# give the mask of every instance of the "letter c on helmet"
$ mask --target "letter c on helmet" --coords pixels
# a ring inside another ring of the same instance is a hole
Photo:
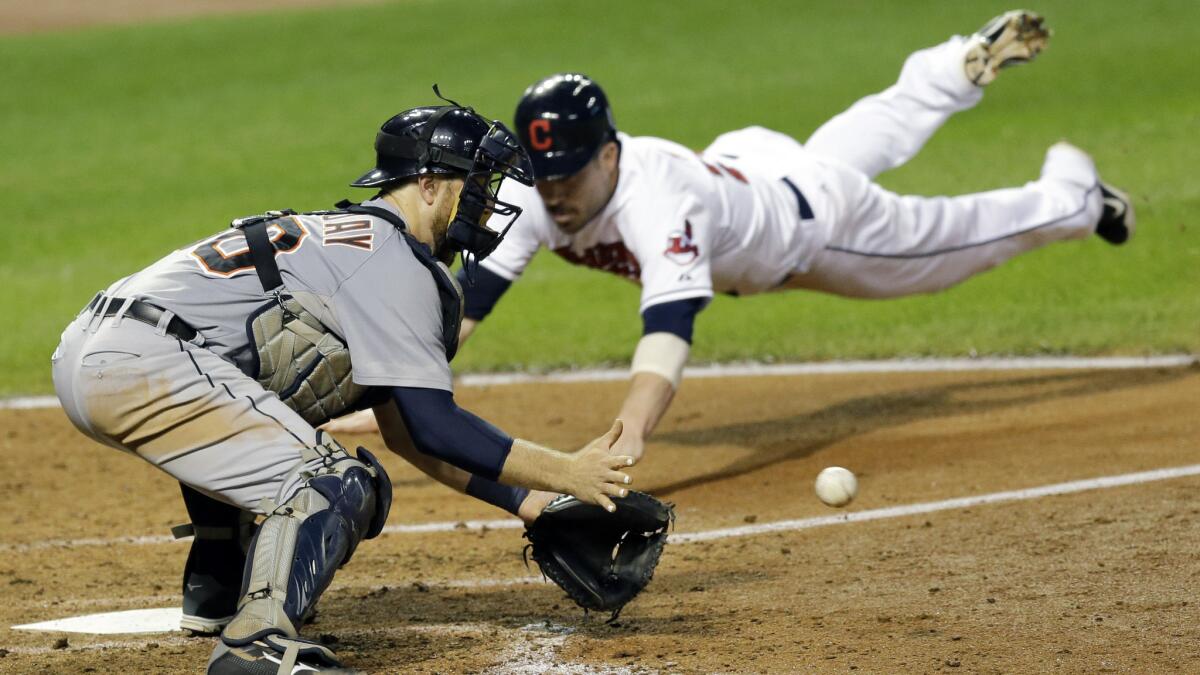
[[[530,145],[533,150],[540,151],[546,151],[550,150],[553,144],[553,140],[550,134],[550,119],[533,119],[529,125],[529,133]]]

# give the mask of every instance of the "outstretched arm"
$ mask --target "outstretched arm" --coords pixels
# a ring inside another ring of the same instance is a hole
[[[589,503],[597,504],[611,511],[616,509],[609,497],[625,495],[631,477],[619,470],[635,463],[631,457],[615,456],[611,451],[612,445],[620,437],[622,426],[619,419],[606,434],[574,453],[564,453],[520,439],[514,439],[485,421],[457,406],[451,393],[445,390],[410,387],[395,387],[392,391],[393,401],[414,448],[421,453],[445,462],[487,481],[536,490],[569,494]],[[462,484],[462,476],[451,476],[448,483],[453,487]]]
[[[666,412],[681,381],[683,368],[689,356],[695,316],[706,304],[707,298],[693,298],[651,306],[643,312],[644,330],[632,360],[630,389],[621,407],[620,417],[626,424],[625,432],[613,448],[614,452],[640,459],[644,451],[644,443]]]
[[[477,476],[432,456],[424,454],[417,450],[394,402],[390,401],[373,409],[386,446],[430,477],[457,491],[477,498],[520,517],[527,522],[533,521],[557,494],[509,486]]]

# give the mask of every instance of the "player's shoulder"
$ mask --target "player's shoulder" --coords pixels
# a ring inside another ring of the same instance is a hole
[[[637,173],[637,179],[685,188],[695,183],[696,179],[704,176],[704,167],[697,152],[677,142],[655,136],[627,136],[619,134],[622,145],[622,169]]]

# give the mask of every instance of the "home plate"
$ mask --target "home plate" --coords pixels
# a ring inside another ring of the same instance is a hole
[[[157,633],[180,631],[181,607],[144,609],[86,615],[29,624],[12,626],[13,629],[24,630],[101,634]]]

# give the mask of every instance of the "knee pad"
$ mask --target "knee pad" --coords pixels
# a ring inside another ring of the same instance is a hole
[[[385,523],[391,500],[390,478],[372,454],[360,448],[359,459],[350,456],[343,447],[330,439],[306,453],[305,461],[296,469],[304,479],[302,485],[287,501],[271,510],[253,540],[247,562],[238,614],[221,635],[226,644],[240,646],[272,634],[295,638],[304,619],[332,580],[335,570],[349,561],[360,540],[377,536]]]

